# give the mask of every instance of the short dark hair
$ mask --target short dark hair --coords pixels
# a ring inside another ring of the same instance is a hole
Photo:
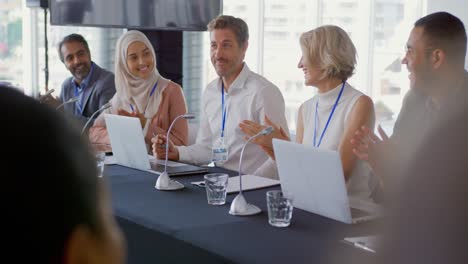
[[[62,263],[64,255],[64,249],[73,231],[79,226],[84,226],[96,234],[102,234],[103,228],[99,213],[98,194],[99,185],[95,163],[85,139],[81,137],[79,131],[72,128],[70,122],[53,109],[41,104],[36,100],[13,89],[0,85],[1,94],[0,99],[0,111],[7,114],[0,115],[0,123],[9,125],[0,130],[0,136],[3,140],[2,149],[6,155],[0,160],[4,193],[9,200],[3,202],[6,206],[6,225],[11,231],[12,236],[7,239],[11,245],[15,245],[26,253],[21,258],[27,262],[37,261],[43,263]]]
[[[227,28],[232,30],[235,34],[238,42],[241,47],[247,40],[248,42],[249,36],[248,27],[245,21],[239,18],[227,15],[220,15],[212,20],[207,26],[209,32],[210,32],[216,29],[225,29]]]
[[[89,46],[86,40],[83,36],[79,34],[74,33],[64,37],[59,43],[58,46],[58,53],[61,61],[64,62],[64,58],[61,49],[63,45],[63,44],[71,42],[78,42],[83,44],[89,56],[91,55],[90,51]]]
[[[421,18],[415,22],[414,27],[423,27],[423,35],[427,40],[430,47],[443,49],[450,61],[464,64],[467,50],[467,37],[465,28],[463,22],[458,18],[447,12],[436,12]]]

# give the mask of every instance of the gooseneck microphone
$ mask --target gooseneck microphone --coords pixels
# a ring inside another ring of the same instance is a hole
[[[161,190],[178,190],[184,188],[184,185],[179,182],[170,179],[168,174],[167,171],[168,153],[169,145],[169,138],[170,132],[172,128],[175,123],[179,118],[190,119],[194,119],[196,115],[188,113],[186,114],[180,115],[175,118],[172,122],[167,132],[166,139],[166,151],[164,173],[160,174],[156,182],[155,187],[156,189]]]
[[[242,160],[245,147],[254,139],[259,136],[271,134],[273,131],[273,127],[269,126],[247,140],[244,145],[241,152],[239,164],[239,193],[234,199],[231,204],[229,214],[234,215],[238,215],[242,216],[251,215],[257,214],[261,212],[261,209],[254,205],[248,203],[243,195],[242,188],[242,174],[241,170],[242,166]]]
[[[56,110],[58,110],[64,106],[64,105],[76,102],[80,99],[77,97],[73,97],[68,100],[64,102],[58,106],[57,105]]]
[[[109,102],[105,104],[91,115],[91,116],[85,124],[82,129],[81,134],[82,136],[86,130],[87,127],[93,119],[95,115],[111,107],[111,102]]]

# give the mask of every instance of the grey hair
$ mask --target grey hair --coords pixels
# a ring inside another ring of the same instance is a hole
[[[304,58],[309,64],[318,67],[324,71],[322,78],[337,78],[343,80],[350,78],[354,73],[357,55],[356,48],[346,32],[338,26],[330,25],[325,25],[304,33],[300,36],[300,43]]]

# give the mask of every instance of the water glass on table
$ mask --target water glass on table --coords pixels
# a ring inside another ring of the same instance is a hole
[[[266,195],[268,210],[268,214],[269,224],[276,227],[285,227],[289,226],[291,221],[293,209],[292,197],[284,194],[281,190],[273,190],[267,192]]]
[[[225,204],[226,200],[226,196],[228,181],[228,175],[223,173],[212,173],[204,175],[206,194],[207,192],[207,198],[208,204],[215,205],[221,205]]]

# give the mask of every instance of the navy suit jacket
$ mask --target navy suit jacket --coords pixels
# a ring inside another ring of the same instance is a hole
[[[94,68],[88,85],[83,94],[83,111],[81,115],[77,115],[77,103],[71,103],[64,105],[64,110],[68,113],[75,116],[80,121],[83,126],[92,115],[112,98],[116,91],[115,89],[114,74],[100,67],[94,63]],[[72,77],[69,77],[63,82],[60,97],[62,103],[74,97],[75,93],[72,83]],[[93,119],[94,119],[99,115],[97,114]],[[90,126],[92,126],[91,122]]]

